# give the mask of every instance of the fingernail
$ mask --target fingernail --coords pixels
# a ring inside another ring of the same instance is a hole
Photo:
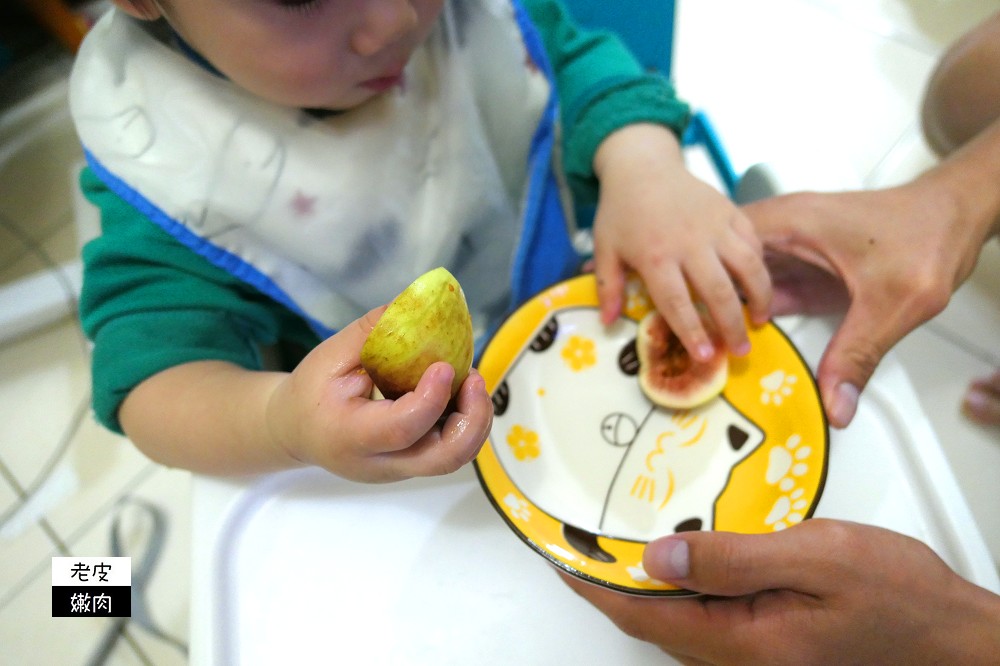
[[[845,382],[838,385],[835,391],[832,403],[829,410],[830,421],[835,427],[842,428],[846,427],[851,421],[856,413],[860,391],[856,386]]]
[[[739,357],[747,356],[751,350],[751,344],[748,340],[736,346],[733,350],[733,354]]]
[[[686,540],[679,538],[666,538],[651,543],[649,547],[654,548],[653,559],[656,565],[656,572],[648,572],[655,577],[670,580],[679,580],[687,578],[690,570],[689,549]]]
[[[704,361],[711,359],[715,352],[714,347],[708,343],[703,343],[698,345],[695,351],[696,353],[697,360]]]
[[[971,388],[966,392],[965,401],[974,406],[984,406],[986,403],[987,397],[985,393],[975,388]]]
[[[982,391],[975,388],[971,388],[966,393],[963,400],[965,409],[974,413],[985,411],[990,398]]]
[[[622,304],[620,299],[616,297],[613,297],[606,300],[602,309],[601,316],[602,323],[607,326],[613,325],[622,312]]]

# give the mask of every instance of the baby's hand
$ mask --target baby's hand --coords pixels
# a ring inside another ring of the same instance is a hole
[[[749,220],[727,198],[691,174],[683,164],[677,139],[665,128],[654,124],[630,125],[608,136],[597,151],[594,164],[602,188],[594,226],[595,242],[594,263],[603,322],[608,325],[621,314],[626,275],[630,268],[639,272],[656,306],[693,358],[707,360],[715,347],[699,315],[695,300],[703,303],[729,351],[741,356],[750,350],[737,283],[742,289],[753,323],[764,323],[769,317],[771,286],[760,243]]]
[[[489,433],[494,413],[482,377],[473,369],[455,398],[456,409],[438,423],[448,406],[454,370],[446,363],[435,363],[424,373],[415,390],[395,400],[370,400],[372,382],[360,366],[360,350],[382,311],[381,307],[366,314],[314,349],[276,389],[268,404],[268,422],[273,440],[300,462],[320,466],[346,479],[368,482],[388,482],[418,476],[443,475],[454,471],[474,459]]]

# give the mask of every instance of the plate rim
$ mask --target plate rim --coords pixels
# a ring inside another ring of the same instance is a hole
[[[633,587],[619,584],[581,570],[556,557],[512,521],[500,505],[497,497],[491,490],[480,463],[480,452],[473,461],[473,467],[481,489],[488,500],[510,530],[533,551],[559,570],[587,583],[632,596],[670,598],[690,598],[701,594],[663,581],[668,587],[657,588]],[[802,352],[781,325],[772,318],[760,327],[770,327],[780,335],[804,368],[814,394],[818,401],[823,454],[815,491],[801,521],[809,520],[814,516],[824,492],[829,472],[830,442],[830,427],[815,374]],[[497,335],[528,306],[532,307],[554,290],[571,287],[576,283],[589,281],[597,287],[593,274],[581,274],[554,284],[530,298],[505,317],[485,343],[478,363],[486,354]],[[483,448],[489,446],[497,460],[498,465],[512,485],[531,503],[532,510],[537,511],[562,524],[584,529],[554,516],[531,500],[509,474],[496,452],[491,429]],[[548,306],[545,310],[546,314],[553,314],[568,308],[594,308],[593,303],[571,302],[554,307]],[[632,539],[595,533],[597,537],[623,543],[648,544],[650,540]],[[508,363],[490,394],[491,399],[500,381],[516,363],[516,358]],[[638,319],[623,312],[619,317],[638,323]],[[526,344],[518,349],[517,358],[525,352]],[[735,469],[737,465],[730,469],[730,477]],[[672,536],[675,532],[658,538]],[[756,534],[751,532],[741,532],[745,534]]]

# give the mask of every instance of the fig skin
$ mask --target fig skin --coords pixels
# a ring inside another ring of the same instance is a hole
[[[692,358],[660,313],[652,310],[640,321],[636,343],[640,366],[638,378],[640,386],[649,400],[658,405],[672,409],[689,409],[702,405],[719,395],[725,387],[728,377],[728,355],[723,346],[716,341],[714,355],[706,361],[700,362]]]
[[[461,285],[448,270],[438,267],[420,276],[391,302],[369,335],[361,351],[361,363],[382,396],[389,399],[396,399],[413,390],[428,367],[438,361],[446,361],[456,370],[450,394],[454,398],[471,369],[474,347],[471,317]]]

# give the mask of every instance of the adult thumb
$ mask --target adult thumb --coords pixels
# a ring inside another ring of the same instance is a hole
[[[797,527],[781,532],[762,535],[753,535],[724,532],[688,532],[654,540],[647,545],[644,553],[643,566],[650,576],[696,592],[720,596],[737,596],[775,589],[795,589],[803,592],[813,581],[805,576],[800,558],[802,545],[795,534]]]
[[[884,356],[910,329],[890,311],[877,314],[855,302],[848,310],[843,320],[830,340],[817,368],[817,380],[827,416],[831,425],[837,428],[845,428],[850,424],[856,412],[860,395],[868,383]]]

